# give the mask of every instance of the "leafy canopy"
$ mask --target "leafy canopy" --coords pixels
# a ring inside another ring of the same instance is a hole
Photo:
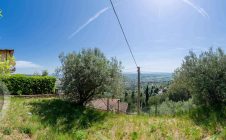
[[[0,75],[10,75],[13,71],[15,67],[14,67],[16,63],[15,62],[15,58],[13,57],[8,56],[7,60],[1,61],[0,62]],[[0,57],[1,59],[1,54]]]
[[[42,72],[42,76],[48,76],[49,75],[48,70],[43,70]]]
[[[188,56],[186,56],[181,67],[175,71],[174,83],[177,83],[177,87],[180,88],[184,89],[184,91],[188,92],[191,94],[193,99],[196,104],[205,107],[213,108],[218,109],[225,106],[226,102],[226,56],[223,51],[223,50],[219,48],[215,51],[214,52],[212,48],[208,51],[201,53],[198,57],[194,52],[190,52]]]
[[[73,52],[66,55],[62,54],[59,56],[62,66],[58,70],[62,76],[62,88],[67,97],[72,101],[80,105],[84,105],[95,97],[106,94],[106,93],[111,96],[116,96],[121,94],[123,87],[121,68],[121,63],[114,58],[108,60],[104,55],[99,49],[95,48],[96,49],[83,49],[80,53]]]

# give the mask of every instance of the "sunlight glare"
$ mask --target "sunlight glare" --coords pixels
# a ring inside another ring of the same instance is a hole
[[[163,8],[164,6],[164,8],[167,7],[171,7],[175,6],[175,5],[177,1],[178,0],[150,0],[153,2],[151,3],[158,7],[161,8],[159,7]]]

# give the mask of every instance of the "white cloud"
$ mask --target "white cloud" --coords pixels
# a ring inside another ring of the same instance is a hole
[[[97,18],[108,10],[109,10],[109,7],[106,7],[96,13],[95,15],[90,18],[82,25],[67,38],[71,39],[72,38],[87,26],[92,22],[97,19]]]
[[[204,17],[209,18],[209,14],[202,8],[196,5],[189,0],[181,0],[190,6],[194,9],[201,15]]]
[[[16,68],[42,68],[42,66],[29,61],[16,61]]]

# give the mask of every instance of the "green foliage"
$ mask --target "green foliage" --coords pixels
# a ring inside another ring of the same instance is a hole
[[[2,10],[0,8],[0,17],[3,17]]]
[[[174,116],[178,116],[182,115],[187,114],[191,111],[194,106],[194,104],[193,104],[191,99],[187,101],[182,101],[174,102],[170,100],[166,99],[165,101],[160,104],[157,104],[157,109],[156,111],[156,106],[154,103],[150,108],[150,109],[148,113],[150,114],[148,115],[156,115],[156,114],[161,116],[162,115]]]
[[[5,117],[0,124],[0,139],[28,139],[28,135],[30,139],[67,140],[72,140],[81,139],[94,140],[99,139],[108,140],[112,139],[119,140],[123,139],[127,140],[138,139],[150,140],[161,139],[186,139],[190,140],[201,139],[211,139],[213,135],[215,139],[225,139],[225,131],[221,131],[220,133],[213,134],[204,128],[194,123],[190,118],[181,116],[182,117],[171,117],[166,115],[155,117],[144,115],[140,115],[110,114],[106,112],[102,112],[88,108],[75,106],[75,104],[58,99],[46,99],[32,98],[28,99],[20,98],[11,98],[11,103]],[[5,128],[10,129],[11,133],[7,133],[10,135],[4,135],[3,133]],[[31,111],[31,115],[27,113]]]
[[[3,83],[4,82],[8,89],[11,94],[16,95],[39,94],[47,94],[54,93],[55,83],[56,79],[55,77],[45,76],[34,76],[16,75],[12,75],[10,76],[1,76],[0,79]]]
[[[127,111],[130,112],[134,112],[138,109],[136,109],[137,107],[136,106],[137,102],[136,98],[137,94],[136,96],[134,91],[127,90],[126,92],[127,96],[125,97],[124,101],[128,103],[128,107]]]
[[[196,104],[203,107],[214,108],[212,109],[218,110],[222,109],[226,104],[226,75],[225,70],[226,72],[226,56],[223,51],[223,50],[219,48],[215,51],[214,52],[211,48],[209,51],[201,53],[198,57],[194,52],[192,52],[187,56],[186,56],[182,65],[178,70],[176,70],[174,78],[174,83],[178,84],[179,89],[180,88],[185,88],[187,92],[191,94],[194,102]]]
[[[58,71],[61,72],[62,77],[61,82],[62,80],[62,88],[68,99],[80,105],[84,105],[93,98],[104,94],[109,93],[113,96],[120,96],[121,93],[123,93],[123,85],[121,69],[121,63],[114,58],[109,61],[99,49],[95,48],[96,49],[83,49],[80,53],[73,52],[66,55],[63,54],[59,57],[62,65]]]
[[[177,73],[176,72],[173,76],[174,80],[173,81],[169,86],[169,88],[167,92],[169,99],[170,100],[175,101],[173,102],[185,101],[189,100],[191,97],[190,93],[186,84],[186,78],[180,75],[179,77]]]
[[[3,128],[3,134],[6,135],[10,135],[12,133],[12,129],[8,127],[4,127],[6,128]]]
[[[168,97],[168,94],[166,93],[167,87],[167,85],[159,83],[154,85],[152,83],[151,87],[150,85],[143,86],[143,88],[141,90],[141,103],[142,111],[146,112],[149,111],[150,106],[153,105],[160,104],[165,101]],[[137,92],[136,94],[135,90],[125,90],[127,91],[123,94],[125,95],[122,100],[123,100],[128,103],[128,112],[132,113],[137,111],[137,105],[136,107],[137,101]]]
[[[75,136],[76,140],[86,140],[87,138],[87,132],[80,130],[75,132]]]
[[[31,129],[32,128],[26,127],[20,127],[18,128],[20,133],[22,133],[30,135],[32,134]]]
[[[148,84],[145,90],[145,105],[147,106],[148,105],[149,97],[149,89]]]
[[[180,80],[182,79],[176,79],[169,87],[168,91],[169,99],[170,100],[177,102],[180,101],[185,101],[189,100],[190,97],[191,99],[191,96],[186,86],[183,81]]]
[[[132,140],[137,140],[138,138],[138,133],[136,132],[134,132],[131,134]]]
[[[48,70],[43,70],[42,72],[42,76],[48,76],[49,75]]]
[[[6,87],[5,83],[2,82],[0,77],[0,96],[2,96],[6,94],[10,94],[9,93],[7,86]]]
[[[151,105],[156,104],[160,104],[165,101],[167,100],[168,96],[168,94],[158,94],[160,95],[156,94],[158,95],[151,96],[149,100],[149,104]]]
[[[192,109],[189,115],[193,120],[195,123],[201,126],[203,126],[203,128],[210,130],[210,132],[214,133],[215,134],[220,134],[222,131],[222,135],[226,129],[226,119],[225,121],[226,115],[226,107],[224,107],[224,109],[216,111],[206,107],[198,107],[193,109]],[[226,138],[226,135],[225,136]]]
[[[13,69],[15,65],[15,58],[13,57],[8,56],[7,59],[8,60],[2,61],[0,59],[0,75],[10,75],[11,74]],[[0,57],[1,59],[1,54]]]

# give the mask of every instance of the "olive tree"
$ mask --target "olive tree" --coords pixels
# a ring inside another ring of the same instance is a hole
[[[109,93],[114,96],[116,96],[123,92],[122,90],[123,88],[122,80],[121,63],[115,58],[108,60],[104,55],[99,49],[95,48],[96,49],[84,49],[80,52],[76,53],[76,52],[69,53],[66,55],[62,54],[59,56],[62,66],[57,71],[60,72],[62,85],[62,89],[69,100],[74,102],[79,105],[84,105],[95,97],[102,95],[105,93]]]
[[[180,68],[176,70],[174,81],[174,83],[177,83],[178,88],[182,88],[186,91],[183,92],[187,92],[191,94],[194,102],[196,105],[212,108],[219,109],[225,106],[226,104],[226,56],[223,51],[223,50],[219,48],[215,51],[212,50],[214,49],[209,49],[209,51],[204,52],[197,56],[194,52],[190,52],[188,56],[186,56]]]
[[[176,72],[173,78],[174,78],[174,80],[169,86],[168,92],[167,90],[169,100],[176,102],[181,101],[188,101],[191,97],[191,95],[188,89],[186,84],[184,83],[186,83],[185,78],[180,75]]]

